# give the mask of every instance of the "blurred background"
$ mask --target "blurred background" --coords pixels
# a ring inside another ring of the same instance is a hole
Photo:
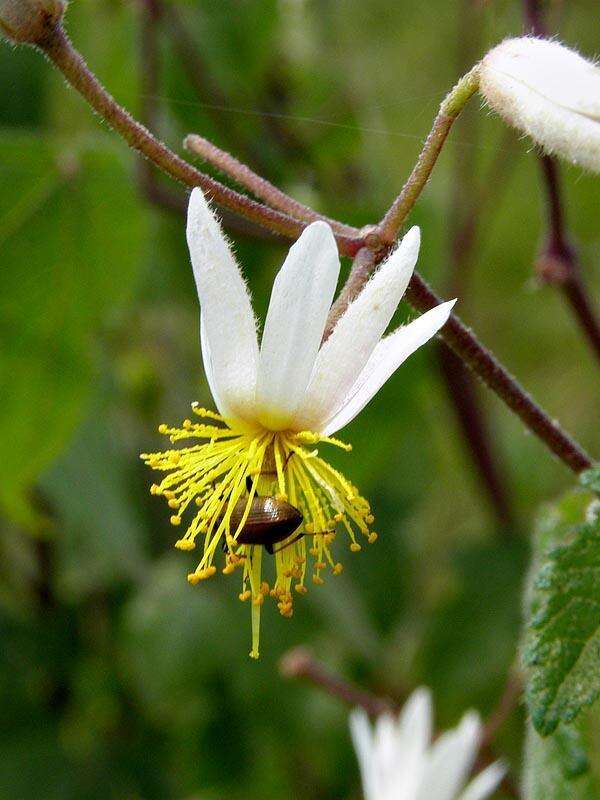
[[[237,600],[237,586],[223,576],[193,589],[185,580],[196,556],[173,550],[174,534],[162,503],[147,493],[153,478],[137,454],[160,446],[157,424],[183,420],[193,399],[211,407],[198,345],[198,307],[184,237],[185,192],[140,163],[35,51],[0,45],[0,314],[2,361],[0,526],[0,796],[17,800],[279,798],[359,798],[359,777],[349,739],[345,706],[305,683],[281,678],[277,662],[288,649],[302,643],[330,668],[368,689],[400,699],[421,683],[434,688],[439,725],[453,725],[468,706],[489,714],[502,690],[519,640],[521,595],[531,530],[539,505],[566,490],[574,480],[496,399],[472,381],[433,342],[410,360],[344,434],[355,452],[327,454],[371,499],[380,536],[376,545],[344,559],[344,575],[310,591],[289,621],[265,604],[260,662],[249,660],[249,610]],[[67,17],[68,32],[110,92],[180,152],[183,135],[199,131],[317,210],[360,226],[380,217],[407,177],[441,100],[460,75],[501,38],[523,32],[523,9],[517,0],[400,2],[380,0],[231,0],[131,2],[127,0],[72,0]],[[538,399],[593,453],[600,453],[597,364],[559,290],[540,281],[536,259],[546,230],[539,166],[533,150],[473,101],[455,127],[429,185],[410,219],[422,226],[421,271],[445,297],[459,296],[458,311]],[[562,171],[569,226],[589,292],[597,298],[600,286],[597,181],[570,167]],[[272,281],[285,253],[284,245],[229,229],[263,318]],[[597,54],[597,3],[583,0],[549,5],[548,27],[590,58]],[[518,769],[522,721],[517,711],[504,726],[494,748]]]

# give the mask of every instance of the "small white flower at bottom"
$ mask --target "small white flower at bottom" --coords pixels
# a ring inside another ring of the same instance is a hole
[[[432,744],[432,703],[430,691],[422,687],[413,693],[397,718],[389,714],[380,715],[372,727],[365,712],[358,708],[350,715],[350,729],[360,768],[365,800],[483,800],[491,795],[499,785],[506,770],[499,761],[488,767],[464,787],[476,757],[481,737],[482,727],[479,715],[474,711],[467,712],[457,727],[442,734]]]

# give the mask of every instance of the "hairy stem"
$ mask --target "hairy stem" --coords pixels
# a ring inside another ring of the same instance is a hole
[[[303,223],[240,194],[221,184],[198,170],[175,154],[123,109],[104,88],[90,70],[82,57],[74,48],[63,28],[59,24],[52,34],[39,45],[53,64],[59,69],[71,86],[77,90],[109,125],[120,134],[131,147],[141,153],[172,177],[190,187],[199,186],[218,204],[252,221],[290,238],[298,238],[304,227]],[[358,250],[362,242],[338,236],[338,243],[341,252],[351,254]]]
[[[360,230],[323,216],[309,207],[292,198],[267,180],[256,173],[249,167],[227,152],[219,148],[208,140],[196,134],[189,134],[184,141],[184,145],[187,150],[200,157],[234,179],[239,184],[247,189],[270,206],[276,208],[293,217],[308,223],[318,220],[324,220],[329,223],[334,233],[356,238],[360,236]]]
[[[559,459],[577,473],[589,468],[593,463],[585,451],[553,420],[546,413],[507,371],[487,348],[482,345],[472,331],[468,329],[456,315],[452,314],[440,333],[441,337],[473,372],[504,401],[532,432],[536,434]],[[439,304],[440,300],[422,278],[415,272],[407,291],[406,300],[423,313]]]
[[[403,222],[423,190],[430,176],[452,126],[455,120],[470,98],[477,91],[479,84],[479,72],[477,65],[460,80],[441,104],[440,109],[413,170],[402,190],[387,212],[379,225],[379,229],[382,240],[386,243],[392,243],[396,238]]]

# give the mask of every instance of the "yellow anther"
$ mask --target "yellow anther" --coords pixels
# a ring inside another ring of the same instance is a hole
[[[168,501],[168,506],[173,509],[175,509],[179,508],[180,504],[180,502],[175,498],[173,498]]]
[[[265,595],[269,594],[270,590],[270,588],[268,582],[264,581],[261,584],[260,588],[260,592],[264,595]]]
[[[294,588],[297,593],[300,594],[306,594],[308,590],[306,586],[303,584],[296,584]]]
[[[258,606],[262,605],[264,602],[264,596],[263,594],[259,594],[254,597],[253,596],[252,603],[253,605]]]
[[[161,434],[166,434],[168,431],[168,427],[165,423],[161,423],[158,427],[158,432]]]
[[[181,517],[177,515],[174,515],[170,517],[170,522],[173,526],[177,526],[181,524]]]
[[[172,452],[169,456],[169,460],[171,464],[176,466],[180,461],[181,456],[180,453],[176,452]]]
[[[327,565],[326,563],[321,561],[322,562],[315,562],[314,567],[314,568],[319,570],[322,569],[326,569]]]
[[[365,519],[365,522],[366,520],[367,524],[371,524],[373,523],[375,519],[373,515],[372,514],[368,514]]]
[[[249,600],[252,595],[251,591],[249,590],[245,590],[245,591],[239,594],[239,599],[243,602]]]
[[[317,585],[322,585],[324,582],[323,578],[316,574],[312,574],[312,582]]]
[[[176,542],[174,546],[178,549],[184,551],[192,551],[195,547],[195,542],[190,539],[181,539]]]
[[[334,575],[340,575],[343,571],[343,565],[339,562],[334,565],[332,571]]]
[[[303,565],[304,564],[306,560],[305,558],[301,556],[298,556],[294,558],[295,562],[295,563],[299,565]]]
[[[182,424],[182,427],[186,430],[190,430],[192,427],[192,423],[190,419],[185,419]]]
[[[368,536],[368,542],[371,544],[378,540],[378,534],[375,532],[371,532]]]
[[[362,550],[361,545],[356,542],[353,542],[350,546],[350,550],[353,552],[358,552]]]
[[[344,520],[344,514],[340,513],[337,513],[334,517],[334,521],[338,523]]]
[[[204,570],[204,578],[207,579],[211,577],[216,573],[217,569],[214,565],[211,565]]]
[[[232,563],[228,563],[222,570],[222,574],[228,575],[234,572],[235,570],[235,565]]]
[[[200,507],[204,504],[204,500],[202,497],[198,496],[195,499],[195,504],[199,507]]]
[[[188,582],[192,585],[196,585],[200,582],[201,578],[200,574],[196,572],[188,574],[187,578]]]
[[[313,547],[309,549],[309,554],[313,556],[318,556],[319,554],[319,550],[317,547]]]
[[[175,493],[171,490],[164,490],[163,493],[164,497],[169,500],[175,497]]]
[[[156,484],[152,484],[150,488],[150,493],[153,495],[159,495],[161,492],[160,487]]]

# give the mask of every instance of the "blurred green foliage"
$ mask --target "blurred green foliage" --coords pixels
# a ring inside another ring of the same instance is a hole
[[[359,797],[358,776],[346,728],[346,708],[312,688],[279,677],[277,660],[287,648],[303,642],[332,667],[370,689],[402,697],[420,682],[434,686],[440,725],[453,724],[469,705],[489,713],[501,690],[517,648],[528,531],[539,503],[565,488],[572,479],[495,399],[481,393],[515,522],[500,529],[461,437],[438,370],[434,344],[412,358],[345,433],[355,452],[331,455],[373,503],[381,538],[374,547],[349,558],[342,578],[310,591],[290,622],[265,608],[261,661],[248,660],[249,615],[224,577],[194,589],[184,581],[195,556],[172,551],[173,535],[162,506],[146,493],[151,480],[136,456],[157,444],[156,424],[183,419],[192,399],[210,404],[197,344],[198,312],[181,217],[152,204],[139,188],[136,160],[38,55],[0,46],[0,196],[2,429],[0,573],[0,796],[22,800],[211,798]],[[190,130],[207,135],[322,211],[360,226],[377,218],[398,191],[443,96],[468,64],[505,36],[522,31],[520,3],[264,0],[168,1],[179,12],[210,77],[199,99],[165,29],[159,32],[161,71],[158,89],[149,96],[141,78],[139,9],[127,0],[72,0],[67,30],[111,92],[136,113],[151,103],[159,132],[175,149]],[[458,310],[546,407],[594,453],[600,452],[597,418],[598,371],[557,290],[535,284],[531,267],[543,232],[535,156],[474,103],[456,128],[412,219],[424,229],[420,269],[442,292],[448,284],[452,229],[466,196],[455,191],[456,180],[481,181],[495,162],[502,177],[488,184],[472,272],[464,278]],[[564,169],[569,221],[591,293],[600,287],[596,180]],[[261,314],[285,248],[232,232]],[[595,2],[560,7],[556,22],[565,41],[593,56]],[[519,719],[512,718],[499,739],[500,751],[518,767],[522,736]]]

